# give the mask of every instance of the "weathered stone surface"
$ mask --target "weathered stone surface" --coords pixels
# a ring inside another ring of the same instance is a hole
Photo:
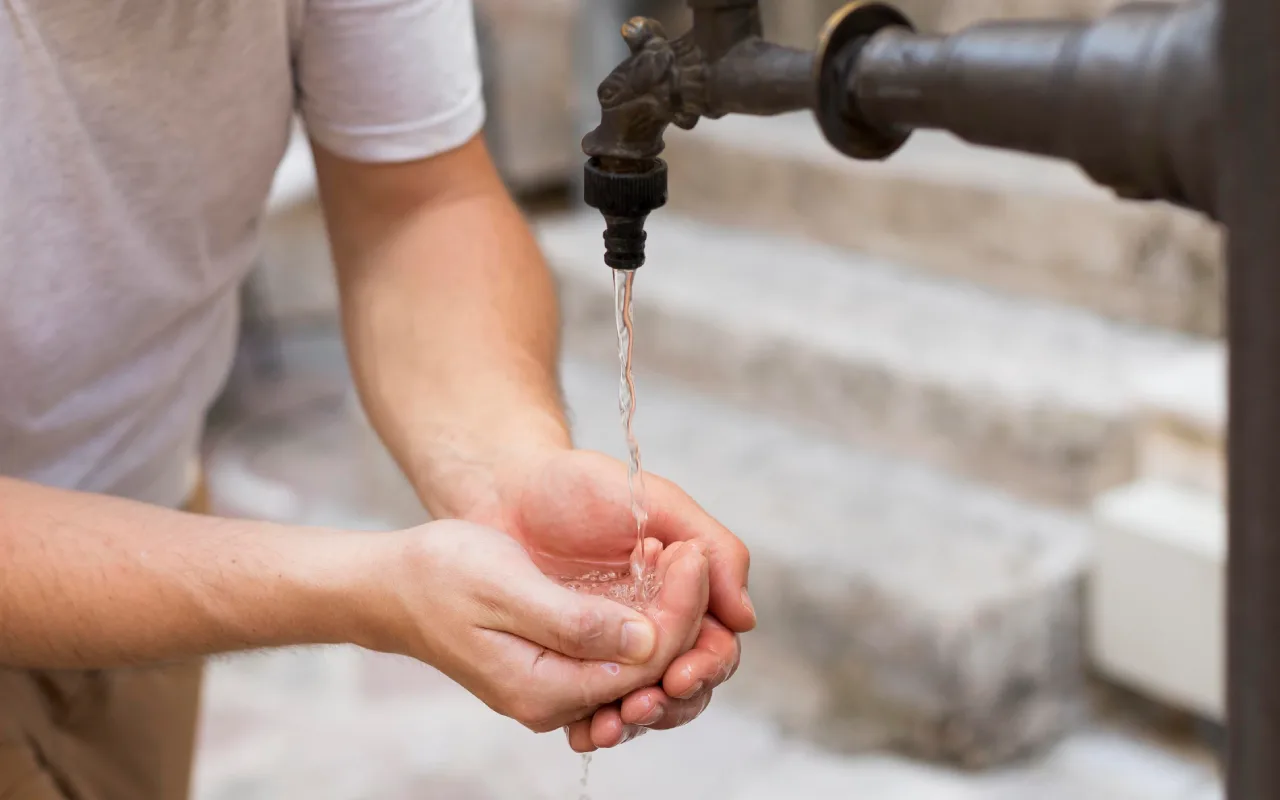
[[[1138,433],[1139,474],[1146,478],[1172,483],[1224,499],[1226,478],[1227,368],[1225,347],[1216,343],[1206,345],[1178,359],[1150,364],[1140,376],[1140,423]]]
[[[667,137],[672,209],[703,220],[796,235],[896,261],[917,268],[1023,294],[1086,307],[1115,318],[1200,334],[1217,334],[1221,329],[1222,279],[1219,236],[1215,227],[1191,214],[1156,204],[1121,203],[1066,163],[975,148],[943,134],[919,134],[888,162],[862,163],[843,158],[824,141],[809,114],[769,119],[734,117],[701,123],[694,132],[672,131]]]
[[[1093,19],[1120,4],[1122,0],[951,0],[939,3],[934,0],[911,0],[907,5],[924,6],[931,5],[937,8],[936,16],[926,17],[927,24],[924,29],[949,32],[958,30],[979,21],[998,19]]]
[[[578,0],[477,0],[476,8],[486,76],[486,93],[489,105],[488,136],[493,153],[508,184],[520,191],[564,183],[581,164],[575,116],[577,83],[574,75],[575,23]]]
[[[1066,516],[1036,511],[1005,498],[920,469],[853,453],[818,436],[797,433],[757,415],[734,411],[642,373],[636,423],[648,470],[674,480],[753,548],[752,596],[763,620],[752,649],[767,655],[743,676],[737,689],[795,731],[834,747],[857,750],[876,744],[976,766],[995,763],[1050,741],[1072,725],[1083,695],[1077,586],[1084,564],[1087,529]],[[617,417],[614,370],[570,365],[564,374],[579,446],[625,455]],[[758,693],[769,684],[786,687],[785,697]]]
[[[1088,600],[1090,656],[1102,674],[1168,704],[1212,720],[1222,720],[1225,694],[1226,604],[1226,513],[1221,497],[1159,479],[1148,478],[1105,494],[1097,503],[1095,513],[1097,533]]]
[[[1132,378],[1141,365],[1182,353],[1191,345],[1182,337],[1133,330],[1075,310],[999,296],[971,286],[951,284],[824,247],[688,223],[662,211],[650,220],[649,261],[636,282],[639,363],[741,403],[814,425],[853,443],[920,459],[1033,498],[1079,504],[1132,476],[1129,417],[1134,406]],[[560,276],[569,347],[597,357],[609,357],[614,347],[611,275],[601,262],[601,221],[591,213],[542,224],[542,242]]]
[[[194,790],[195,800],[350,800],[355,797],[394,800],[546,800],[580,797],[581,759],[569,752],[560,734],[536,736],[495,715],[431,669],[396,663],[393,669],[411,676],[396,693],[367,693],[361,687],[400,659],[342,647],[273,652],[218,661],[209,668]],[[594,755],[586,795],[614,800],[644,800],[657,796],[673,800],[777,800],[781,798],[874,798],[878,800],[1212,800],[1222,797],[1211,769],[1098,726],[1071,738],[1046,756],[1018,766],[973,775],[876,753],[847,758],[782,737],[770,723],[718,700],[698,722],[678,731],[650,734],[618,750]]]
[[[902,10],[919,30],[926,32],[952,32],[978,21],[1017,18],[1091,19],[1119,4],[1119,0],[891,0],[891,4]],[[766,32],[770,39],[794,46],[813,47],[823,25],[832,14],[847,4],[847,0],[762,0],[761,9]]]

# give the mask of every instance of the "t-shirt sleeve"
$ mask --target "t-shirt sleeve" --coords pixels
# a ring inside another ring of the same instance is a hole
[[[483,126],[485,112],[472,0],[308,0],[295,59],[299,109],[309,135],[322,146],[341,156],[363,162],[400,162],[424,158],[456,148],[475,136]]]

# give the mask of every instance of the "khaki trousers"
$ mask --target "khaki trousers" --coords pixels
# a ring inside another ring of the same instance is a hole
[[[202,674],[202,663],[158,667],[81,671],[38,671],[0,670],[0,800],[186,800],[189,793]],[[186,509],[198,513],[207,512],[207,500],[201,488]]]

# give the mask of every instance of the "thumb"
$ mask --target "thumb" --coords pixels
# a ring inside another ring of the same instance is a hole
[[[693,644],[708,602],[708,562],[703,550],[693,545],[677,544],[668,560],[657,599],[649,612],[660,633],[657,647],[651,659],[643,665],[621,665],[614,663],[585,663],[546,659],[545,669],[563,672],[563,677],[579,686],[587,705],[599,705],[617,700],[630,691],[659,681],[666,666]]]
[[[534,569],[516,579],[513,575],[505,586],[505,631],[572,659],[614,662],[633,665],[646,663],[653,656],[657,643],[657,631],[652,621],[642,614],[608,598],[575,593]]]

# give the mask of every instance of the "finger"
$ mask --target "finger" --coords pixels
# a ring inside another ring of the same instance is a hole
[[[658,562],[664,549],[662,542],[655,538],[645,538],[643,554],[645,569],[647,570],[656,571]]]
[[[711,594],[709,609],[732,630],[739,633],[750,631],[756,625],[756,614],[747,591],[750,555],[745,545],[726,528],[714,519],[690,497],[672,483],[659,479],[652,479],[650,495],[650,532],[669,545],[679,541],[698,541],[707,546],[710,565]]]
[[[624,665],[614,662],[583,662],[555,654],[536,659],[530,669],[534,684],[574,687],[580,693],[578,707],[593,709],[615,701],[637,688],[653,685],[661,679],[665,667],[696,640],[700,622],[705,613],[708,593],[708,567],[706,557],[695,547],[677,548],[677,554],[665,564],[665,576],[655,602],[647,611],[659,633],[653,658],[644,665]]]
[[[592,719],[587,719],[574,722],[564,728],[570,746],[573,751],[580,754],[585,754],[593,752],[598,749],[592,741],[591,731]]]
[[[637,726],[623,724],[620,714],[616,705],[611,705],[597,712],[591,723],[591,741],[598,749],[608,749],[620,746],[637,738],[645,733],[647,729]]]
[[[626,734],[626,727],[623,722],[618,704],[611,704],[596,711],[589,722],[590,740],[595,747],[601,749],[607,749],[615,747],[621,744]]]
[[[657,631],[652,621],[643,614],[604,597],[576,593],[547,578],[530,565],[529,573],[508,581],[501,587],[504,597],[496,604],[502,619],[497,629],[516,635],[556,653],[576,659],[612,662],[622,664],[644,664],[652,658],[657,642]]]
[[[688,724],[698,717],[709,705],[712,695],[712,690],[703,690],[690,699],[684,700],[672,698],[656,686],[633,693],[623,700],[620,706],[621,724],[637,726],[652,730],[668,730]]]
[[[691,650],[675,659],[664,673],[662,687],[672,698],[687,699],[702,691],[715,688],[730,678],[737,670],[740,660],[740,644],[738,636],[709,614],[703,619],[698,636]]]

